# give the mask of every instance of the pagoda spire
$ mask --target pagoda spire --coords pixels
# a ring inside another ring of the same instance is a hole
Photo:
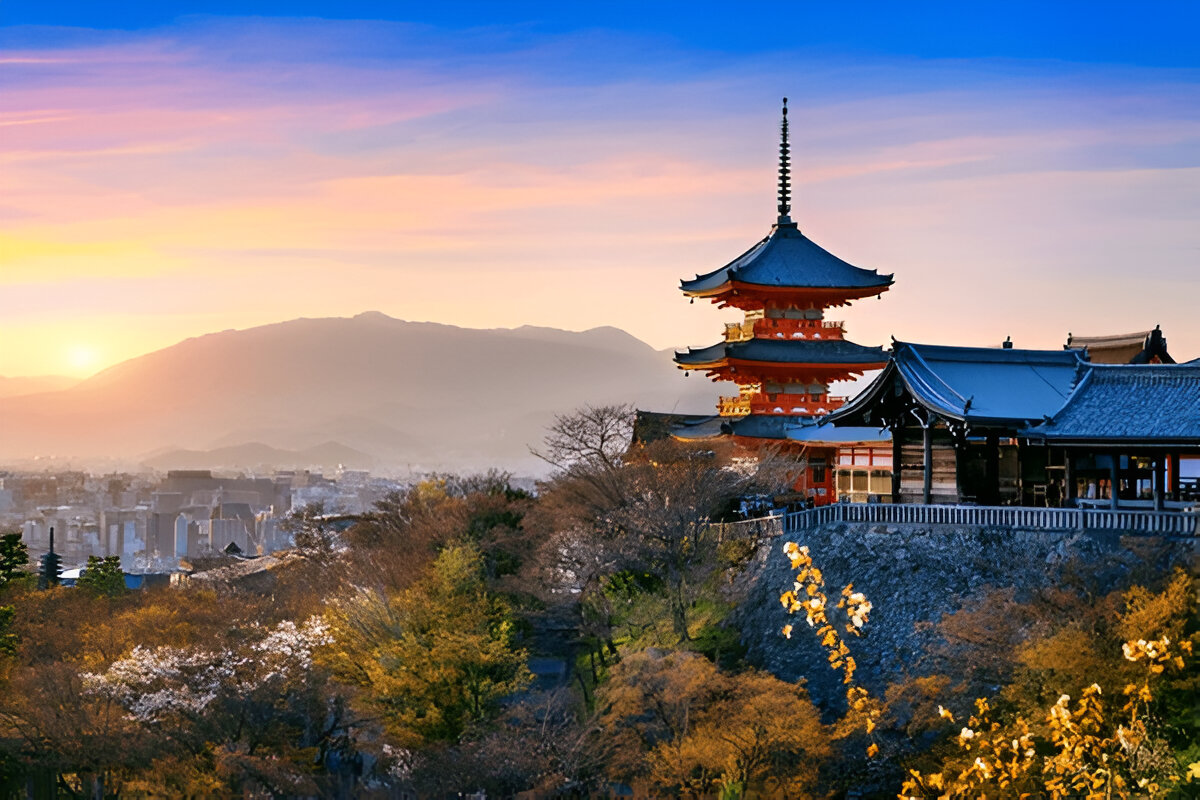
[[[778,218],[777,224],[790,224],[792,221],[789,214],[791,208],[790,161],[790,149],[788,137],[787,98],[784,96],[782,108],[781,137],[780,145],[779,186]]]

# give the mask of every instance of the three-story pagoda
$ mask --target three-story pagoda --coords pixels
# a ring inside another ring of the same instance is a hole
[[[722,268],[680,283],[685,296],[708,299],[722,307],[734,307],[744,311],[744,321],[727,325],[724,340],[712,346],[675,353],[675,363],[684,370],[702,370],[716,381],[730,381],[738,385],[738,396],[721,398],[718,410],[725,423],[722,428],[752,447],[764,440],[803,441],[811,468],[795,487],[820,502],[832,501],[834,445],[822,448],[819,441],[795,432],[813,428],[812,423],[839,407],[846,398],[829,396],[829,385],[884,366],[888,360],[881,347],[860,346],[846,339],[843,322],[825,319],[827,309],[844,306],[857,299],[881,295],[893,282],[892,276],[856,267],[838,258],[805,236],[791,217],[790,155],[788,137],[787,102],[784,98],[781,128],[778,217],[768,236]]]

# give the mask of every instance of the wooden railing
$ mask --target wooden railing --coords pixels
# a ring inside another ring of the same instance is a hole
[[[844,335],[844,323],[839,321],[780,318],[764,318],[754,321],[752,328],[753,335],[762,338],[809,339],[842,339]]]
[[[747,341],[754,337],[755,320],[748,320],[742,323],[725,323],[725,341],[729,343]]]
[[[720,416],[741,416],[751,413],[751,404],[748,397],[736,396],[732,397],[719,397],[718,410]]]
[[[817,416],[827,414],[841,407],[846,401],[845,397],[838,396],[818,395],[819,399],[813,401],[811,394],[766,393],[744,394],[737,397],[719,397],[718,409],[720,416],[733,416],[749,414],[778,415],[794,415]]]
[[[1180,537],[1196,537],[1200,523],[1200,512],[1162,512],[1141,510],[1038,508],[1010,506],[978,506],[854,503],[840,503],[786,514],[782,519],[781,533],[790,535],[807,529],[834,522],[1002,527],[1030,530],[1065,531],[1102,530],[1134,534]]]

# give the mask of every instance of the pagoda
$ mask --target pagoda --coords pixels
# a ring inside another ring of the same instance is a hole
[[[676,364],[683,370],[703,370],[711,379],[737,383],[738,395],[719,399],[721,430],[754,450],[767,439],[795,443],[803,447],[809,467],[794,488],[820,503],[833,501],[833,468],[837,449],[835,429],[815,425],[820,418],[841,406],[846,398],[829,396],[829,384],[884,367],[888,359],[881,347],[866,347],[846,340],[843,322],[826,320],[826,310],[847,305],[854,300],[880,295],[893,284],[892,276],[856,267],[831,254],[804,235],[791,217],[790,152],[788,137],[787,101],[784,97],[779,155],[778,217],[769,234],[731,262],[717,270],[681,282],[681,289],[687,297],[707,299],[721,307],[735,307],[745,312],[743,322],[727,324],[723,342],[674,354]]]

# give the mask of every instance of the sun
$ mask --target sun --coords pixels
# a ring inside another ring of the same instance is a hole
[[[76,344],[68,347],[67,361],[72,371],[77,374],[90,374],[94,372],[99,364],[98,352],[90,345]]]

